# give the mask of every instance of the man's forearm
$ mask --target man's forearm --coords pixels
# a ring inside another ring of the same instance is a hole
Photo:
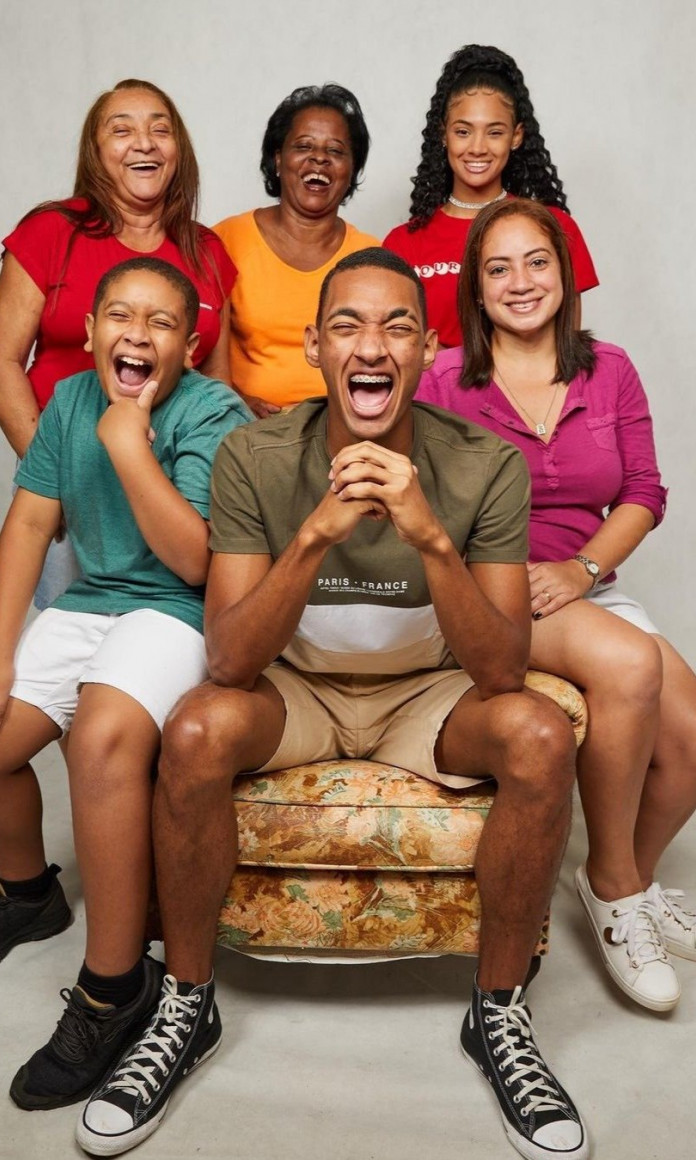
[[[236,603],[216,609],[208,602],[206,608],[206,641],[210,675],[216,683],[230,687],[251,688],[262,671],[280,654],[294,634],[306,605],[318,570],[328,547],[304,529],[301,529],[272,567],[246,595]]]
[[[439,625],[449,649],[459,664],[474,680],[482,698],[519,690],[523,683],[528,661],[531,618],[525,618],[522,626],[502,613],[477,583],[449,538],[445,538],[433,551],[421,553],[427,581]]]

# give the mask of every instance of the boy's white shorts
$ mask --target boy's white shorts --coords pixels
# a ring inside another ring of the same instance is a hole
[[[160,731],[170,710],[184,693],[208,678],[203,634],[172,616],[148,609],[113,615],[71,612],[49,608],[41,613],[24,631],[15,658],[15,681],[11,690],[11,696],[38,707],[65,732],[70,730],[82,684],[93,683],[108,685],[133,697],[152,716]]]

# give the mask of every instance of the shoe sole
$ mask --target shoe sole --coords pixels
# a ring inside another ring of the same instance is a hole
[[[83,1122],[84,1111],[80,1116],[76,1131],[76,1142],[89,1154],[97,1156],[108,1156],[119,1155],[137,1146],[154,1133],[163,1121],[170,1101],[176,1094],[176,1087],[158,1112],[149,1121],[133,1131],[116,1136],[107,1137],[93,1133]],[[222,1032],[216,1041],[187,1072],[183,1078],[187,1078],[216,1052],[222,1040]]]
[[[685,960],[696,961],[696,948],[689,948],[678,942],[665,937],[664,941],[666,949],[672,954]]]
[[[615,984],[629,997],[638,1004],[648,1009],[658,1012],[666,1012],[672,1010],[677,1004],[681,996],[681,989],[677,993],[676,997],[670,1000],[658,1000],[643,996],[630,987],[608,958],[605,952],[604,944],[589,903],[586,899],[582,889],[575,877],[576,891],[587,916],[589,925],[603,963]]]
[[[527,1160],[589,1160],[590,1150],[587,1132],[584,1122],[580,1119],[584,1139],[578,1147],[572,1150],[551,1150],[535,1144],[518,1133],[508,1121],[501,1108],[495,1093],[494,1086],[474,1059],[470,1056],[460,1041],[460,1051],[469,1064],[473,1067],[480,1079],[484,1081],[502,1122],[508,1140],[515,1150]]]
[[[12,940],[0,952],[0,963],[17,945],[27,944],[36,941],[43,941],[62,932],[70,926],[73,920],[72,912],[68,909],[67,914],[60,921],[57,925],[50,925],[44,930],[39,929],[32,932],[25,937],[20,933]]]

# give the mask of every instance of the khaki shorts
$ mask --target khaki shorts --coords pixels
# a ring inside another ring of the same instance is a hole
[[[434,759],[434,749],[442,725],[456,704],[474,683],[470,676],[461,670],[428,670],[405,676],[341,675],[303,672],[283,662],[276,662],[262,673],[283,697],[286,708],[286,722],[279,748],[259,772],[292,767],[306,763],[343,757],[369,759],[394,765],[450,787],[464,788],[483,780],[437,771]]]

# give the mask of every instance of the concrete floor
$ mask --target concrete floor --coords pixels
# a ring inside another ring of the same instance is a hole
[[[160,1130],[135,1153],[144,1160],[430,1160],[504,1160],[517,1154],[507,1145],[490,1093],[458,1051],[458,1032],[473,977],[474,961],[448,957],[366,965],[334,966],[259,962],[219,949],[216,966],[218,999],[226,1035],[216,1056],[179,1089]],[[584,854],[584,829],[578,808],[553,908],[551,953],[529,993],[534,1022],[544,1054],[576,1101],[588,1125],[596,1160],[692,1160],[696,1152],[693,1105],[695,1064],[696,962],[676,961],[684,992],[676,1012],[660,1017],[633,1004],[612,986],[598,958],[572,885],[572,873]],[[75,910],[75,923],[57,939],[17,947],[1,966],[0,1087],[5,1092],[17,1067],[48,1037],[62,1009],[59,988],[72,985],[83,953],[84,913],[72,847],[65,772],[55,748],[37,762],[44,789],[48,857],[64,866],[62,881]],[[82,1155],[73,1138],[76,1108],[26,1114],[0,1095],[0,1159],[7,1160],[60,1160]],[[696,897],[696,869],[692,855],[696,824],[693,820],[663,859],[662,885],[684,888]]]

